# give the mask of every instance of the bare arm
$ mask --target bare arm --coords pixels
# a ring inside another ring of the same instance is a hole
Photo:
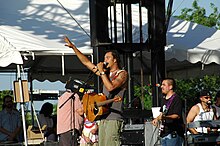
[[[160,113],[160,115],[153,120],[152,123],[155,127],[156,125],[157,127],[158,121],[162,119],[162,113]]]
[[[108,91],[112,91],[117,88],[120,87],[122,87],[127,81],[128,76],[127,71],[123,70],[125,71],[121,71],[116,78],[112,81],[110,81],[106,74],[102,75],[101,76],[103,83]],[[99,69],[99,65],[98,63],[98,67]]]
[[[84,114],[83,107],[78,109],[75,111],[81,116]]]
[[[211,107],[213,108],[214,116],[214,120],[218,120],[216,108],[215,107]]]
[[[177,114],[171,114],[173,115],[162,116],[163,119],[174,119],[172,120],[176,119],[180,119],[180,116]]]
[[[199,111],[199,107],[196,105],[194,105],[190,110],[187,116],[187,120],[186,118],[187,124],[193,122]],[[193,134],[198,134],[198,133],[195,128],[188,128],[189,131]]]
[[[66,42],[65,46],[66,46],[73,49],[73,50],[81,62],[90,70],[94,72],[96,72],[95,67],[95,65],[83,54],[81,54],[83,53],[79,51],[74,44],[70,41],[68,37],[65,36],[64,39],[65,43]]]
[[[67,46],[73,49],[73,50],[82,63],[89,69],[95,73],[96,75],[101,76],[103,83],[108,91],[111,91],[117,88],[122,86],[127,80],[127,73],[126,71],[120,72],[118,76],[114,81],[110,81],[107,75],[106,74],[100,75],[102,74],[100,73],[105,71],[103,67],[103,62],[98,63],[96,67],[84,54],[83,54],[77,49],[75,45],[73,45],[71,41],[65,35],[64,40],[66,42],[65,46]]]

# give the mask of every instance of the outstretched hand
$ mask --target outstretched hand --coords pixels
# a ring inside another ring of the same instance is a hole
[[[65,46],[70,47],[68,48],[72,48],[76,46],[74,45],[73,44],[66,35],[64,38],[65,43],[66,42]]]

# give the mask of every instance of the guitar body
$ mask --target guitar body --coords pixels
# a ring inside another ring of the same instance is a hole
[[[90,93],[86,94],[85,94],[82,99],[83,103],[83,108],[85,113],[88,120],[92,122],[96,120],[100,119],[101,116],[107,113],[108,113],[109,109],[108,111],[108,106],[104,105],[105,106],[98,106],[97,104],[102,102],[105,101],[106,101],[106,96],[102,94]]]

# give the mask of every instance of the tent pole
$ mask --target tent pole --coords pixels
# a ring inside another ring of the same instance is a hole
[[[32,73],[29,73],[30,87],[30,95],[31,99],[30,97],[31,101],[31,106],[33,103],[33,84]],[[32,105],[31,108],[31,115],[32,119],[31,117],[32,121],[32,125],[34,125],[34,110]]]
[[[17,74],[19,85],[20,94],[20,98],[21,102],[20,101],[22,116],[23,130],[24,138],[25,146],[27,146],[27,138],[26,123],[25,118],[24,107],[24,103],[23,92],[22,88],[23,90],[22,85],[21,74],[20,69],[20,65],[17,65]]]

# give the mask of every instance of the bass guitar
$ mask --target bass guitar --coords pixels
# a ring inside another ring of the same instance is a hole
[[[88,120],[92,122],[101,118],[101,117],[109,112],[109,108],[108,104],[112,103],[113,102],[118,102],[122,100],[121,97],[117,96],[116,95],[113,99],[109,99],[107,100],[106,96],[104,94],[88,93],[89,94],[85,94],[82,99],[83,104],[83,108],[86,116]]]
[[[158,131],[159,129],[158,133],[159,137],[160,135],[161,137],[164,130],[164,126],[163,123],[166,122],[162,119],[160,122],[160,125]],[[166,115],[168,111],[167,107],[165,106],[167,105],[163,105],[162,112],[162,117]]]

